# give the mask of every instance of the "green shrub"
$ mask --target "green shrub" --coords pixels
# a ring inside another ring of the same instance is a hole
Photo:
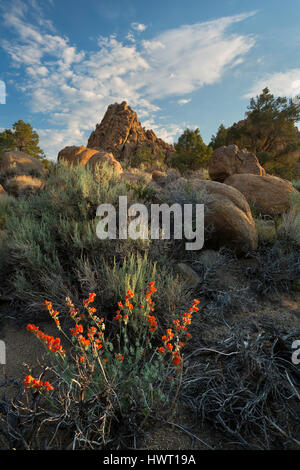
[[[160,293],[159,298],[155,299],[156,303],[156,309],[159,314],[161,328],[165,327],[172,319],[172,312],[189,304],[191,300],[191,296],[183,282],[180,281],[178,277],[173,274],[170,268],[165,267],[165,261],[159,263],[151,258],[147,253],[141,254],[138,252],[122,259],[102,257],[96,260],[86,259],[81,259],[78,263],[77,275],[81,285],[81,290],[86,294],[92,291],[97,293],[99,305],[106,316],[111,318],[112,312],[107,310],[107,305],[116,305],[118,300],[124,296],[129,288],[135,291],[135,298],[141,303],[145,294],[144,290],[144,286],[151,281],[155,281]]]
[[[182,350],[190,336],[189,329],[193,313],[197,312],[199,301],[194,300],[190,309],[175,319],[172,328],[167,328],[165,334],[159,341],[159,346],[154,346],[158,322],[153,313],[155,307],[151,296],[156,292],[155,282],[151,281],[141,302],[129,288],[125,299],[119,303],[114,321],[118,327],[118,332],[112,339],[107,334],[104,318],[97,317],[96,308],[91,306],[96,294],[90,293],[89,298],[83,301],[85,312],[84,317],[70,299],[66,299],[69,315],[73,322],[73,326],[68,333],[63,331],[59,319],[59,312],[54,309],[50,301],[45,301],[47,309],[69,346],[67,353],[59,338],[55,338],[45,334],[36,325],[30,324],[26,328],[45,345],[52,364],[51,368],[47,367],[37,380],[29,374],[23,381],[28,393],[27,403],[17,405],[22,411],[22,417],[19,421],[18,432],[21,447],[39,450],[46,448],[99,449],[118,447],[126,435],[143,434],[147,421],[173,413],[182,380],[183,364]],[[58,430],[62,425],[67,442],[61,448],[55,439]],[[131,329],[134,333],[134,340],[128,340]],[[51,436],[46,443],[43,435]],[[47,369],[51,371],[51,377],[47,377]],[[53,416],[49,421],[46,416]]]
[[[182,173],[188,170],[196,170],[207,167],[210,158],[213,151],[211,147],[207,146],[203,141],[198,128],[194,130],[186,129],[183,134],[179,137],[178,141],[175,145],[176,153],[171,162],[172,167],[176,168]]]
[[[139,148],[136,152],[131,161],[131,166],[134,168],[153,169],[151,170],[158,169],[160,170],[165,168],[164,162],[165,156],[161,150],[153,154],[152,148],[144,146]]]
[[[292,183],[295,189],[298,189],[296,190],[300,191],[300,180],[293,180]]]
[[[124,182],[117,177],[111,168],[106,167],[98,171],[93,175],[88,169],[79,167],[70,168],[64,164],[60,165],[50,173],[46,186],[39,194],[27,198],[11,199],[5,206],[5,228],[7,235],[0,249],[0,272],[3,276],[3,284],[29,312],[39,314],[42,299],[50,296],[59,308],[65,310],[65,297],[71,297],[76,301],[82,296],[91,291],[99,292],[100,306],[108,315],[107,305],[112,304],[127,291],[129,281],[136,283],[136,289],[153,278],[156,271],[155,280],[165,288],[160,304],[162,311],[168,312],[169,307],[182,302],[178,295],[169,296],[175,289],[185,298],[179,282],[174,276],[158,266],[152,255],[147,256],[151,242],[147,240],[99,240],[96,235],[96,227],[98,220],[96,210],[100,203],[112,203],[117,209],[119,196],[127,195],[129,205],[137,201],[135,192]]]
[[[5,229],[5,223],[6,219],[13,209],[15,201],[13,197],[6,194],[0,196],[0,229],[1,230]]]
[[[259,240],[263,242],[270,242],[270,243],[275,241],[277,234],[277,228],[276,221],[271,217],[265,217],[260,216],[258,217],[254,218],[256,227],[258,234]]]
[[[45,188],[38,195],[30,196],[26,199],[20,198],[12,204],[5,217],[6,240],[1,249],[3,253],[1,271],[9,274],[7,281],[10,288],[14,288],[14,296],[27,304],[28,308],[39,311],[41,299],[50,293],[60,306],[66,295],[75,294],[79,285],[76,270],[80,259],[87,257],[92,259],[101,257],[103,253],[108,257],[115,255],[118,250],[122,251],[121,255],[126,257],[126,249],[132,250],[132,241],[122,240],[116,243],[99,240],[96,235],[96,210],[99,204],[106,203],[117,205],[119,195],[128,195],[128,204],[133,202],[132,191],[128,191],[126,184],[118,179],[113,170],[107,167],[97,171],[94,175],[87,169],[79,167],[70,168],[61,163],[50,175]],[[56,293],[62,292],[61,296]]]
[[[276,158],[272,161],[268,161],[264,166],[266,172],[270,174],[290,181],[296,178],[296,166],[297,162],[292,160],[287,157],[289,156],[284,156]]]
[[[127,189],[133,191],[133,192],[138,201],[142,200],[146,202],[151,202],[154,200],[156,193],[154,189],[147,187],[147,183],[143,182],[145,181],[139,180],[141,181],[131,183],[127,183]]]
[[[280,237],[286,240],[291,242],[300,248],[300,193],[292,193],[290,197],[290,210],[282,216],[282,222],[278,229],[278,233]]]

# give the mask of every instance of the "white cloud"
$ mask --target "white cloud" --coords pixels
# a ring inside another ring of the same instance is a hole
[[[150,52],[159,49],[164,49],[165,47],[165,46],[162,42],[154,40],[144,40],[143,42],[142,40],[142,45],[145,50]]]
[[[147,28],[147,26],[146,25],[141,23],[133,22],[132,24],[131,22],[131,27],[136,31],[141,32],[145,31]]]
[[[126,37],[127,40],[133,43],[137,42],[136,41],[133,33],[132,32],[128,32],[127,36]]]
[[[135,40],[133,35],[127,36],[127,40],[133,39],[128,46],[114,36],[98,38],[95,50],[81,51],[66,38],[53,31],[53,26],[37,17],[37,25],[26,23],[24,9],[16,7],[3,15],[4,25],[15,31],[15,41],[2,40],[2,45],[11,57],[12,64],[25,69],[23,83],[18,77],[18,87],[29,96],[32,112],[44,113],[47,120],[46,129],[39,129],[41,144],[48,157],[55,159],[58,152],[63,146],[73,144],[85,144],[89,134],[100,120],[109,104],[126,100],[137,112],[140,119],[146,119],[158,136],[170,142],[182,129],[182,125],[171,123],[167,126],[153,124],[153,115],[160,109],[156,100],[170,96],[178,96],[178,104],[185,104],[191,100],[183,96],[205,85],[212,84],[220,80],[228,69],[237,65],[254,44],[254,37],[230,33],[227,29],[236,22],[241,21],[254,14],[253,12],[180,27],[168,30],[147,41]],[[136,31],[142,31],[147,27],[136,22]]]
[[[30,75],[34,77],[43,77],[47,75],[48,74],[48,70],[47,67],[37,65],[39,66],[33,66],[27,67],[26,72],[27,70],[28,75]]]
[[[6,102],[6,86],[4,81],[0,80],[0,104],[5,104]]]
[[[150,67],[148,71],[142,72],[139,76],[142,88],[143,82],[147,84],[146,92],[153,100],[170,95],[183,95],[191,92],[202,86],[215,83],[220,80],[228,68],[235,66],[241,61],[243,57],[253,46],[255,41],[253,37],[227,33],[227,29],[235,22],[244,19],[246,15],[232,16],[202,23],[197,23],[193,25],[185,25],[175,29],[165,31],[154,38],[152,42],[155,46],[160,43],[163,47],[149,47],[151,41],[147,41],[144,55]]]
[[[161,125],[155,124],[154,120],[153,119],[149,119],[141,122],[144,127],[152,129],[160,138],[167,142],[171,144],[174,142],[174,137],[178,135],[182,134],[183,130],[184,130],[184,126],[180,126],[176,124]]]
[[[282,96],[293,97],[300,94],[300,68],[296,68],[283,72],[275,73],[266,75],[257,81],[253,86],[249,92],[244,95],[245,98],[250,98],[260,94],[262,90],[266,87],[268,87],[271,93],[276,96]]]
[[[41,148],[46,149],[47,147],[47,155],[52,155],[56,158],[58,151],[68,145],[81,145],[85,138],[84,132],[79,129],[75,122],[68,127],[64,129],[54,129],[50,128],[44,129],[35,129],[39,135],[40,139],[40,144]]]
[[[191,102],[191,98],[187,99],[180,99],[176,102],[180,105],[183,105],[188,103]]]

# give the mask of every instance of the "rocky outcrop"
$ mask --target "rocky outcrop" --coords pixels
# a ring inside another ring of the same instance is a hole
[[[130,185],[134,185],[139,184],[140,180],[141,182],[141,178],[139,175],[126,170],[121,175],[121,180],[125,182]]]
[[[154,183],[154,188],[156,184],[157,185],[162,186],[162,187],[176,180],[181,176],[178,170],[171,168],[166,171],[168,172],[163,172],[156,170],[152,172],[152,180]]]
[[[149,147],[154,155],[162,152],[167,159],[171,158],[175,151],[173,146],[169,145],[161,139],[157,137],[153,131],[144,129],[138,120],[137,113],[130,108],[125,101],[120,104],[117,103],[109,105],[107,110],[100,124],[96,124],[96,128],[90,135],[87,146],[88,148],[97,149],[112,153],[118,160],[130,162],[136,151],[142,147]]]
[[[227,178],[235,174],[254,174],[262,176],[266,174],[265,170],[260,164],[255,154],[247,151],[246,149],[241,150],[235,145],[234,144],[227,146],[222,146],[214,151],[209,162],[209,174],[211,179],[215,181],[222,182]]]
[[[103,166],[104,163],[108,163],[109,165],[113,167],[117,174],[124,173],[121,165],[115,158],[111,153],[105,151],[101,151],[94,149],[87,148],[83,146],[68,146],[61,150],[58,155],[58,162],[62,161],[66,161],[69,165],[77,165],[86,166],[90,168],[94,171],[96,166]]]
[[[185,263],[178,263],[177,265],[177,269],[185,280],[190,286],[191,287],[195,287],[199,284],[201,283],[201,279],[197,272],[187,264]]]
[[[78,155],[83,152],[87,148],[84,146],[67,146],[58,153],[57,161],[60,162],[58,161],[64,160],[64,161],[69,163],[70,164],[77,164],[78,160],[77,155]]]
[[[205,228],[211,227],[210,240],[205,241],[206,246],[217,248],[224,246],[235,249],[238,255],[257,248],[258,238],[255,223],[253,219],[249,205],[243,194],[236,189],[225,184],[213,181],[192,179],[179,178],[166,185],[160,187],[157,197],[160,202],[177,203],[203,203],[205,208]]]
[[[45,174],[45,169],[42,163],[34,157],[31,156],[23,152],[16,150],[5,152],[1,155],[0,162],[0,174],[4,175],[13,174],[15,175],[42,176]]]
[[[262,176],[250,174],[242,174],[238,175],[233,175],[226,179],[224,183],[240,191],[246,198],[249,204],[253,205],[255,209],[263,214],[279,214],[287,211],[290,206],[289,200],[292,193],[297,193],[297,191],[289,181],[274,176],[268,175]]]
[[[119,174],[119,175],[123,173],[123,169],[120,163],[116,160],[112,154],[104,151],[98,151],[98,152],[92,155],[86,162],[86,166],[90,168],[93,172],[97,166],[101,167],[106,163],[114,168],[115,172]]]
[[[201,179],[201,180],[205,179],[209,179],[206,169],[199,169],[197,170],[186,170],[184,173],[185,177],[189,178],[190,179]]]
[[[165,181],[165,180],[167,177],[167,173],[157,170],[156,170],[152,172],[152,177],[153,181],[157,181],[159,185],[159,181]]]

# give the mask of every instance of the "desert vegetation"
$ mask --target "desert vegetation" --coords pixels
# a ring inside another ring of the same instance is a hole
[[[0,325],[13,324],[15,329],[26,330],[29,342],[41,343],[46,350],[36,365],[28,363],[21,378],[4,376],[0,386],[6,391],[11,385],[15,390],[8,399],[4,394],[0,401],[1,447],[13,449],[107,449],[178,448],[178,440],[171,443],[163,440],[176,429],[185,448],[218,449],[294,449],[300,446],[299,418],[300,368],[292,359],[294,342],[300,339],[299,301],[300,279],[300,183],[295,171],[290,177],[276,170],[288,149],[298,150],[295,122],[300,110],[283,98],[274,98],[266,88],[260,96],[251,100],[245,122],[228,130],[222,125],[208,147],[202,140],[199,129],[185,131],[174,147],[162,142],[153,132],[142,128],[133,110],[124,103],[111,105],[101,123],[91,135],[87,147],[67,147],[60,152],[57,164],[46,165],[39,160],[41,153],[34,155],[24,147],[17,147],[17,130],[2,133],[0,169]],[[96,236],[97,206],[111,203],[118,210],[119,196],[127,196],[128,205],[139,203],[150,209],[151,204],[205,204],[205,242],[202,251],[185,251],[185,239],[122,239],[101,240]],[[132,127],[110,128],[113,115],[126,115]],[[57,328],[56,335],[46,331],[52,326]],[[153,443],[155,429],[161,437]],[[29,126],[19,127],[28,135]]]

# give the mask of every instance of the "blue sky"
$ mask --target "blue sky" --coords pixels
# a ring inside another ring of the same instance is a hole
[[[295,96],[300,93],[300,1],[258,0],[184,0],[108,0],[15,0],[0,0],[0,104],[1,99],[1,84],[6,84],[6,103],[0,105],[0,129],[9,128],[19,119],[30,122],[40,135],[40,144],[48,157],[55,160],[59,150],[68,145],[86,145],[89,134],[101,120],[109,104],[125,100],[137,111],[142,125],[155,131],[158,136],[171,143],[175,141],[186,127],[199,127],[203,140],[208,143],[220,124],[227,126],[243,118],[251,96],[255,96],[267,85],[276,96]]]

